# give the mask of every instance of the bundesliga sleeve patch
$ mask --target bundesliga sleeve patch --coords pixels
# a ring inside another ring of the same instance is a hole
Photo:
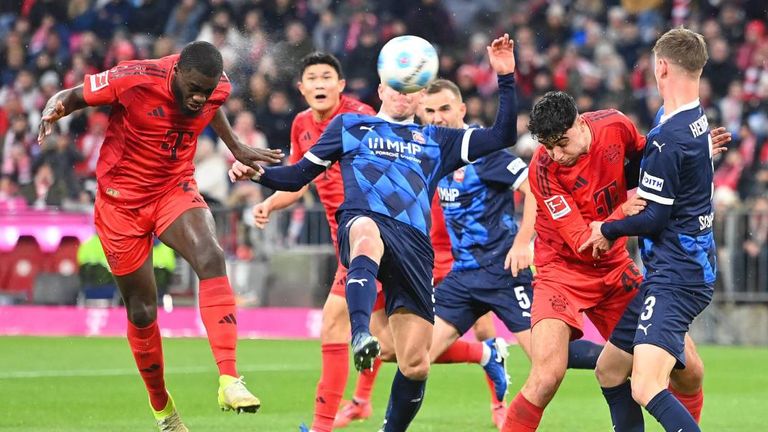
[[[507,165],[507,170],[513,174],[513,175],[517,175],[522,169],[526,168],[526,164],[523,160],[519,159],[515,159]]]
[[[658,191],[662,191],[664,183],[664,179],[651,175],[644,171],[641,182],[642,186]]]
[[[571,209],[564,197],[559,195],[548,198],[544,201],[553,219],[558,219],[570,213]]]
[[[109,71],[107,70],[94,75],[90,75],[90,82],[91,92],[95,92],[104,88],[109,85],[108,79],[108,75]]]

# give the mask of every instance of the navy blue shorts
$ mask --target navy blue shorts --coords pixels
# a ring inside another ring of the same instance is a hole
[[[710,303],[714,290],[713,285],[695,289],[685,287],[643,282],[638,294],[629,305],[610,337],[610,343],[632,355],[634,346],[641,344],[655,345],[669,352],[677,361],[676,368],[685,368],[684,338],[694,318],[700,314]]]
[[[469,330],[477,319],[492,310],[512,333],[531,329],[531,306],[533,298],[532,277],[530,270],[521,271],[516,278],[509,271],[503,269],[501,262],[497,268],[485,268],[461,271],[451,271],[435,291],[435,303],[436,315],[452,325],[462,334]]]
[[[377,279],[381,282],[385,300],[385,309],[388,316],[398,309],[403,308],[434,324],[434,289],[432,285],[434,254],[429,237],[413,227],[397,220],[374,212],[359,210],[346,210],[339,213],[338,218],[339,225],[338,234],[340,261],[345,267],[349,267],[349,228],[357,217],[367,217],[373,220],[377,225],[384,244],[384,254],[380,263]]]

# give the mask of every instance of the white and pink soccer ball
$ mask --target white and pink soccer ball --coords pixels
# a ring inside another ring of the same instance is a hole
[[[439,65],[437,51],[429,42],[422,38],[410,35],[406,35],[393,38],[384,45],[379,54],[377,66],[379,76],[382,83],[402,93],[412,93],[427,87],[437,76]]]

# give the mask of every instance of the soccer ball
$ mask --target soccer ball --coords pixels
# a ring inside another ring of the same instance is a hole
[[[378,72],[381,82],[399,92],[406,93],[412,93],[427,87],[435,78],[438,71],[439,62],[436,50],[429,42],[422,38],[410,35],[395,37],[387,42],[382,48],[379,54],[377,66]]]

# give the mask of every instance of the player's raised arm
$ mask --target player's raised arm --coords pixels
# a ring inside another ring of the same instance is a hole
[[[53,124],[60,119],[73,112],[88,106],[84,98],[83,91],[83,86],[82,84],[75,87],[63,90],[52,96],[47,102],[42,112],[41,122],[39,126],[38,143],[42,143],[45,137],[51,133]]]
[[[499,95],[499,104],[495,121],[491,128],[469,129],[455,140],[448,139],[448,149],[444,170],[449,172],[480,157],[515,144],[517,133],[517,103],[514,74],[515,66],[514,52],[513,51],[514,43],[506,33],[504,36],[496,39],[487,48],[490,64],[498,75]]]
[[[256,167],[256,162],[279,163],[283,155],[282,150],[267,149],[261,149],[250,147],[242,143],[234,133],[228,120],[221,108],[218,108],[216,113],[210,123],[210,125],[230,150],[235,158],[247,166]]]

